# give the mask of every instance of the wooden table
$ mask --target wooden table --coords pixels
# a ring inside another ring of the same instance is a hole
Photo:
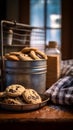
[[[73,130],[73,108],[72,106],[67,109],[66,108],[53,105],[48,105],[46,106],[45,106],[38,110],[25,112],[26,111],[22,112],[13,112],[5,110],[0,109],[0,130],[7,129],[14,130],[12,129],[23,130],[21,129],[26,130],[30,129],[33,130],[39,129],[42,130],[46,129],[49,130],[61,130],[59,129],[63,130],[61,129],[67,130],[71,130],[71,129]]]

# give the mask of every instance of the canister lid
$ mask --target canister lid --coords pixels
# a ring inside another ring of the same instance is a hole
[[[57,42],[55,41],[49,41],[48,48],[57,48]]]

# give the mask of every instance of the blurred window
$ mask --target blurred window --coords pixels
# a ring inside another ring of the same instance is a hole
[[[46,35],[45,34],[46,38],[45,36],[46,41],[46,45],[47,45],[49,41],[57,41],[58,45],[61,46],[61,0],[30,0],[30,25],[34,26],[43,27],[46,29],[46,33],[45,31]]]

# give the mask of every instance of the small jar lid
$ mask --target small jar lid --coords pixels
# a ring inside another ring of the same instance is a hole
[[[48,49],[49,48],[57,48],[57,42],[55,41],[49,41]]]
[[[9,34],[13,34],[13,30],[9,29],[8,32]]]

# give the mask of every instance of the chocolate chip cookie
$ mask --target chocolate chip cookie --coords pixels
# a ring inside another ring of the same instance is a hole
[[[2,92],[0,92],[0,98],[6,97],[6,92],[4,91]]]
[[[22,95],[24,99],[27,103],[34,104],[41,103],[42,101],[41,97],[40,96],[35,90],[31,89],[25,89],[25,90],[22,94]]]
[[[3,99],[2,103],[9,104],[16,104],[21,105],[23,103],[21,101],[16,98],[15,99],[11,98],[4,98],[4,101]]]
[[[15,97],[19,96],[23,93],[25,89],[24,86],[17,84],[13,84],[9,86],[8,86],[5,91],[6,91],[7,95],[11,97]]]

